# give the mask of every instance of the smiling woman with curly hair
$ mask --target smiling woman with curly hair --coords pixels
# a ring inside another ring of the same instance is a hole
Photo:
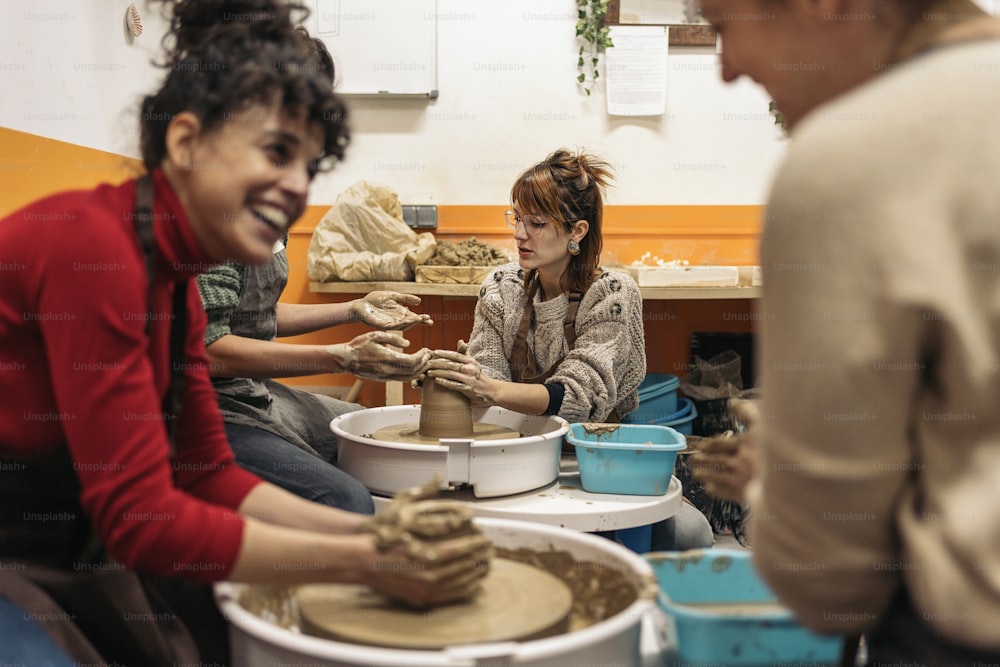
[[[466,596],[487,571],[488,542],[476,534],[435,544],[433,563],[405,545],[382,545],[365,529],[367,517],[304,500],[235,466],[210,379],[203,341],[206,317],[192,279],[200,272],[223,261],[262,265],[305,209],[312,176],[342,158],[347,143],[346,112],[315,52],[296,26],[303,8],[275,0],[184,0],[173,4],[164,83],[141,104],[142,158],[148,174],[121,184],[52,195],[0,219],[0,265],[20,268],[0,272],[0,397],[0,592],[46,630],[78,663],[159,666],[228,663],[226,625],[206,585],[221,580],[288,584],[322,580],[361,584],[413,603],[444,602]]]

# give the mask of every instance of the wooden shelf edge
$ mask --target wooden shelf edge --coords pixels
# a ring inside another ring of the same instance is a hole
[[[342,294],[361,294],[379,290],[388,290],[418,295],[435,296],[478,297],[480,285],[403,282],[329,282],[325,283],[309,282],[309,291],[313,293]],[[761,287],[639,287],[644,300],[702,300],[725,299],[755,299],[761,296]]]
[[[603,21],[604,25],[669,25],[669,46],[715,46],[717,37],[715,30],[709,25],[700,23],[696,24],[634,24],[622,22],[620,18],[620,0],[609,0],[608,9]]]
[[[364,282],[329,282],[323,283],[309,282],[309,291],[314,293],[351,294],[366,293],[379,290],[388,290],[418,295],[457,296],[467,296],[478,297],[480,284],[428,283],[419,283],[411,281],[383,282],[379,281],[366,281]]]

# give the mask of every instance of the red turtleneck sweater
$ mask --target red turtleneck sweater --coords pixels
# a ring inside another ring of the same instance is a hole
[[[186,381],[182,418],[176,433],[177,454],[170,460],[160,404],[169,384],[169,336],[172,289],[177,281],[194,276],[212,263],[197,243],[178,198],[162,173],[156,170],[154,222],[158,256],[151,340],[147,338],[148,286],[144,260],[134,232],[133,215],[135,182],[59,194],[40,200],[0,220],[0,456],[26,460],[57,447],[67,446],[81,486],[80,504],[113,557],[128,566],[151,573],[212,581],[226,577],[238,555],[244,520],[233,511],[260,480],[234,465],[208,373],[203,338],[206,320],[195,284],[189,284]]]

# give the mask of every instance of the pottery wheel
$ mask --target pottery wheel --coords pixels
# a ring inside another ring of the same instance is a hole
[[[421,436],[418,422],[384,427],[373,432],[370,438],[382,442],[394,442],[426,444],[440,445],[440,439],[436,437]],[[522,438],[520,432],[498,425],[478,422],[474,422],[471,439],[478,440],[492,440]]]
[[[484,578],[481,591],[472,599],[427,610],[413,609],[384,597],[366,586],[337,584],[304,585],[298,589],[297,596],[302,630],[307,634],[374,646],[415,649],[438,649],[454,645],[540,638],[566,631],[572,603],[572,595],[566,584],[551,574],[533,566],[506,559],[493,558],[489,575]]]

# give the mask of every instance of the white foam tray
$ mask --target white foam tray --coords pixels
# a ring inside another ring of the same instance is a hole
[[[739,266],[722,266],[700,265],[698,266],[631,266],[626,268],[640,287],[683,287],[687,286],[708,287],[735,287],[740,285]]]

